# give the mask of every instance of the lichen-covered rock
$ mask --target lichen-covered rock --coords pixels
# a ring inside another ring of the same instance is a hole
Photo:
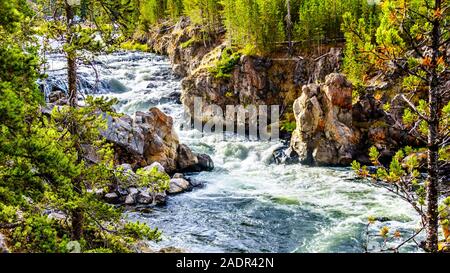
[[[334,73],[327,76],[324,84],[312,84],[304,86],[302,90],[302,95],[294,102],[294,111],[297,127],[293,134],[291,141],[291,146],[298,155],[301,162],[309,164],[322,165],[347,165],[353,160],[353,151],[359,140],[358,132],[353,129],[352,122],[352,85],[347,81],[343,75]]]

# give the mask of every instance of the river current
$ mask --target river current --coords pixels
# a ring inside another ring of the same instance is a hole
[[[224,141],[215,135],[204,135],[194,130],[180,130],[183,108],[176,98],[181,92],[181,80],[174,76],[167,58],[150,53],[132,52],[123,52],[99,57],[93,65],[81,65],[79,71],[79,87],[82,92],[97,95],[104,95],[117,98],[120,102],[116,107],[118,111],[132,115],[137,111],[145,111],[155,106],[174,118],[181,142],[187,144],[195,151],[210,154],[216,166],[214,171],[191,175],[195,179],[205,181],[205,186],[183,194],[169,197],[167,205],[140,212],[127,212],[129,219],[148,223],[152,227],[158,227],[164,234],[160,243],[148,242],[152,248],[177,247],[189,252],[362,252],[366,243],[366,225],[370,216],[386,217],[386,221],[376,223],[368,229],[375,235],[380,227],[387,226],[394,230],[398,229],[405,237],[416,229],[418,218],[408,204],[366,181],[357,179],[349,168],[306,167],[300,164],[290,165],[269,164],[272,151],[280,146],[281,142],[255,142],[236,137],[232,140]],[[65,61],[62,55],[55,54],[47,56],[49,69],[45,92],[55,89],[66,90],[64,66]],[[376,239],[370,239],[369,248],[376,249],[378,243]],[[410,245],[402,251],[418,251],[414,245]]]

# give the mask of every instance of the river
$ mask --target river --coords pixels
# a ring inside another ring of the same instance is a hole
[[[118,111],[132,115],[135,111],[145,111],[154,105],[174,118],[181,142],[187,144],[195,151],[210,154],[216,166],[214,171],[194,175],[195,179],[205,181],[205,186],[183,194],[170,197],[166,205],[143,212],[127,212],[129,219],[148,223],[151,227],[158,227],[163,233],[162,242],[149,243],[152,248],[175,247],[191,252],[362,252],[366,241],[366,227],[369,216],[388,217],[387,221],[374,224],[369,230],[374,233],[383,226],[388,226],[393,230],[398,229],[405,237],[416,229],[418,217],[408,204],[390,194],[385,190],[374,187],[366,181],[357,179],[349,168],[332,168],[269,164],[269,159],[273,150],[280,146],[280,142],[251,142],[236,136],[233,141],[224,141],[214,135],[203,136],[196,130],[183,131],[179,130],[183,107],[176,98],[181,92],[180,80],[173,75],[167,58],[149,53],[123,52],[99,57],[93,66],[81,65],[79,71],[79,85],[82,92],[115,97],[121,102],[116,106]],[[53,53],[48,58],[49,84],[65,91],[64,57]],[[417,246],[409,244],[403,251],[418,251]],[[376,239],[370,239],[369,248],[375,249],[378,243]]]

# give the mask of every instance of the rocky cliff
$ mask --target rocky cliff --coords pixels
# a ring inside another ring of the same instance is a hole
[[[302,95],[294,102],[294,112],[297,126],[293,134],[291,141],[291,146],[297,153],[301,162],[309,164],[326,165],[347,165],[351,163],[353,159],[353,152],[360,139],[360,134],[354,128],[352,122],[352,84],[346,80],[344,76],[340,74],[331,74],[327,76],[324,84],[311,84],[303,86]]]
[[[284,54],[271,56],[251,56],[232,51],[221,34],[211,35],[206,39],[202,38],[203,29],[190,24],[189,19],[183,18],[175,26],[163,25],[151,30],[148,36],[148,45],[156,53],[168,55],[171,61],[174,71],[183,78],[182,84],[183,88],[181,100],[193,117],[194,115],[194,98],[198,97],[203,99],[204,109],[198,112],[203,113],[202,122],[207,122],[213,116],[212,111],[207,105],[212,104],[219,105],[224,111],[227,105],[279,105],[282,114],[290,112],[294,101],[300,96],[303,85],[313,82],[323,81],[328,74],[339,70],[341,64],[342,52],[340,48],[327,48],[325,53],[320,56],[296,57],[288,57]],[[237,62],[224,64],[227,70],[225,75],[217,75],[217,65],[232,53]]]
[[[280,105],[281,121],[294,122],[296,126],[291,139],[289,134],[285,135],[290,141],[290,148],[282,155],[292,158],[285,160],[275,159],[275,162],[298,162],[291,157],[298,158],[301,162],[316,165],[347,165],[355,159],[370,165],[367,153],[368,147],[375,146],[381,150],[382,160],[388,161],[401,145],[417,145],[414,139],[408,138],[405,133],[393,127],[394,120],[381,110],[387,98],[375,98],[374,93],[361,94],[357,102],[352,101],[353,86],[344,76],[336,73],[340,71],[342,60],[342,48],[324,47],[321,54],[304,53],[290,58],[279,52],[264,56],[252,56],[243,54],[230,48],[221,33],[202,40],[204,30],[191,24],[188,19],[184,18],[174,26],[168,24],[151,29],[147,43],[155,52],[169,56],[175,72],[182,77],[182,102],[190,114],[194,117],[194,98],[198,97],[203,99],[202,109],[196,109],[203,115],[199,117],[204,124],[215,116],[211,104],[220,106],[225,113],[226,105]],[[225,71],[216,72],[219,66]]]

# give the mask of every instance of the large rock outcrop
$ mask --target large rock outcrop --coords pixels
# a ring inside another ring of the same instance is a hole
[[[102,134],[107,140],[115,145],[116,159],[119,164],[126,163],[130,164],[135,168],[148,166],[155,162],[159,162],[169,174],[178,171],[209,171],[213,169],[214,165],[210,157],[206,155],[201,155],[194,153],[186,146],[180,144],[179,139],[173,128],[173,121],[171,117],[166,115],[157,108],[152,108],[147,112],[137,112],[133,118],[127,115],[117,117],[107,116],[108,126],[106,130],[102,131]]]
[[[196,97],[202,98],[204,106],[201,110],[202,116],[198,117],[204,123],[218,116],[213,113],[212,105],[219,105],[224,113],[227,105],[279,105],[283,114],[289,112],[294,100],[300,96],[302,86],[309,83],[324,80],[326,75],[338,71],[341,65],[342,57],[342,49],[321,47],[322,54],[313,53],[302,56],[289,57],[282,54],[277,54],[273,56],[253,56],[243,55],[231,70],[226,77],[217,77],[212,71],[217,65],[217,61],[221,59],[225,51],[229,49],[223,32],[219,31],[215,34],[205,39],[203,34],[205,30],[191,23],[188,18],[181,18],[177,24],[173,25],[167,23],[150,30],[147,40],[149,47],[155,52],[169,56],[174,72],[183,78],[182,86],[183,88],[181,101],[186,107],[190,115],[194,118],[194,101]]]
[[[243,55],[227,77],[218,79],[211,70],[226,48],[223,43],[204,57],[199,67],[191,72],[182,82],[183,91],[181,99],[191,115],[194,116],[194,98],[202,98],[203,104],[201,121],[208,122],[214,115],[210,105],[218,105],[225,113],[226,105],[279,105],[282,111],[290,107],[296,98],[300,96],[302,86],[307,83],[324,80],[327,74],[337,71],[340,67],[341,49],[332,48],[326,55],[319,59],[309,58],[283,58],[259,57]]]
[[[354,148],[359,143],[359,135],[357,131],[353,129],[352,122],[352,86],[343,75],[334,73],[327,76],[324,84],[315,84],[305,85],[302,89],[302,95],[294,102],[294,111],[297,127],[293,134],[291,141],[291,146],[297,153],[301,162],[316,165],[348,165],[353,159]]]

